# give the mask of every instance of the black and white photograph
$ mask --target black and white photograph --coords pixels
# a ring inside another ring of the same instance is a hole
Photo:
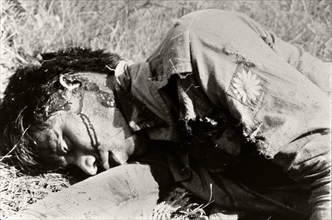
[[[137,219],[166,220],[331,220],[331,140],[332,0],[5,0],[1,0],[0,95],[0,220],[42,220],[46,219],[107,220]]]

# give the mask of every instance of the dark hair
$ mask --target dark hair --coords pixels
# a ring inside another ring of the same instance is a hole
[[[112,69],[114,69],[121,59],[119,55],[111,53],[107,53],[101,50],[93,51],[89,49],[77,48],[71,48],[57,52],[41,54],[42,59],[39,65],[30,65],[18,68],[14,75],[11,76],[7,87],[4,93],[4,97],[0,106],[0,155],[10,157],[2,157],[3,160],[15,165],[19,165],[20,169],[26,171],[36,171],[35,168],[41,164],[41,159],[33,142],[28,133],[30,127],[35,125],[40,126],[45,122],[44,112],[45,110],[44,106],[54,92],[58,90],[54,85],[55,80],[62,74],[72,74],[85,71],[107,74],[112,73]],[[44,165],[39,167],[45,167]]]

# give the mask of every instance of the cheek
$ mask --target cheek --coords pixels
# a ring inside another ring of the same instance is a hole
[[[82,121],[78,115],[75,115],[75,117],[70,118],[69,117],[67,121],[66,126],[63,130],[63,134],[65,139],[67,138],[70,140],[72,147],[78,148],[82,148],[84,146],[85,148],[89,148],[91,144],[91,143],[87,130]],[[75,150],[80,150],[78,149],[77,149]]]
[[[84,114],[90,119],[91,123],[99,136],[102,136],[111,138],[114,136],[118,136],[120,139],[123,135],[123,138],[131,136],[131,134],[126,123],[124,118],[121,113],[118,109],[114,107],[108,108],[103,106],[99,104],[98,104],[91,108],[87,109],[83,109],[82,113]]]
[[[134,140],[133,136],[128,128],[124,119],[120,111],[115,108],[110,108],[108,111],[107,116],[96,113],[91,116],[91,120],[95,128],[99,143],[105,148],[112,151],[116,156],[120,160],[126,161],[128,159],[126,155],[131,155],[134,150]]]
[[[100,143],[102,145],[112,149],[120,148],[132,142],[132,135],[127,125],[125,120],[120,111],[120,110],[115,107],[106,107],[101,104],[96,98],[95,94],[91,93],[87,93],[84,97],[83,106],[81,113],[88,117],[89,121],[90,121]]]
[[[81,112],[86,115],[89,119],[98,136],[106,136],[106,135],[110,137],[114,135],[119,132],[119,131],[123,129],[118,125],[116,127],[113,122],[115,119],[114,109],[109,109],[103,108],[105,109],[99,108],[95,108],[90,111],[85,112]]]
[[[109,143],[120,143],[124,141],[132,136],[128,129],[124,120],[118,116],[119,117],[113,117],[112,119],[108,118],[101,118],[97,116],[93,116],[91,119],[92,123],[94,127],[99,140],[102,144]]]

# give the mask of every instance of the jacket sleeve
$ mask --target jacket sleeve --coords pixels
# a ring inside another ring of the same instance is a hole
[[[300,45],[293,45],[284,41],[277,37],[272,33],[266,32],[267,36],[268,34],[271,39],[273,44],[273,50],[283,59],[303,74],[309,79],[326,93],[329,95],[331,94],[331,82],[332,62],[325,62],[315,57],[304,51]]]
[[[291,177],[299,182],[306,188],[308,187],[313,191],[309,202],[313,208],[310,220],[331,219],[331,167],[331,153],[330,149],[331,145],[331,136],[328,130],[313,132],[304,134],[292,142],[285,148],[273,159],[279,164],[283,165]],[[273,42],[272,48],[276,53],[279,56],[300,72],[321,89],[330,97],[331,91],[331,74],[332,62],[324,62],[304,51],[302,47],[298,45],[293,45],[286,42],[277,37],[273,34],[269,33]],[[325,115],[326,119],[329,120],[329,115]],[[294,157],[290,157],[293,153]]]
[[[173,184],[173,180],[169,171],[163,149],[157,147],[151,146],[144,156],[136,159],[134,163],[130,163],[115,167],[99,174],[77,183],[62,191],[50,195],[23,209],[8,219],[29,219],[33,220],[50,219],[133,219],[152,219],[155,208],[160,199],[160,195],[164,195],[170,188]]]
[[[330,219],[331,187],[330,173],[331,169],[330,146],[330,114],[328,96],[322,91],[327,89],[326,80],[319,80],[328,78],[329,73],[323,69],[324,63],[309,55],[299,48],[286,43],[271,35],[256,23],[244,15],[235,13],[211,13],[200,19],[196,18],[196,22],[191,25],[191,54],[194,70],[199,76],[201,88],[214,105],[222,111],[227,111],[232,119],[232,124],[238,128],[247,141],[255,143],[257,150],[267,158],[283,167],[285,172],[302,187],[311,191],[312,220]]]
[[[154,208],[159,198],[159,193],[158,184],[153,178],[149,165],[133,164],[116,167],[100,174],[78,183],[58,193],[52,194],[43,199],[29,206],[8,219],[29,219],[33,220],[50,219],[108,219],[111,217],[115,219],[132,219],[143,218],[150,219]]]
[[[293,179],[297,180],[304,188],[308,187],[313,191],[309,202],[313,208],[312,213],[311,220],[316,219],[331,219],[331,151],[331,136],[328,130],[323,131],[314,131],[300,136],[279,152],[273,160],[277,163],[283,165],[285,169]],[[260,33],[266,33],[266,38],[271,38],[271,47],[279,57],[286,61],[293,67],[308,78],[312,82],[325,92],[329,97],[331,93],[331,74],[332,62],[324,62],[304,51],[300,45],[293,45],[282,40],[273,34],[266,31],[256,23],[252,22],[260,31]],[[332,117],[326,114],[327,120]],[[293,153],[294,157],[290,157]]]

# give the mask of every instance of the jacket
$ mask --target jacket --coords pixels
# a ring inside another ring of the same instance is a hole
[[[170,30],[161,44],[145,62],[137,63],[129,66],[124,74],[118,77],[117,91],[121,108],[133,132],[146,132],[152,140],[165,140],[178,144],[179,150],[170,160],[170,165],[176,179],[199,196],[207,200],[212,199],[226,210],[259,211],[261,206],[268,210],[311,216],[310,219],[330,219],[331,168],[330,147],[331,141],[330,130],[329,87],[330,66],[305,52],[301,47],[288,44],[277,37],[243,14],[216,10],[205,10],[192,13],[179,19]],[[301,205],[281,203],[283,207],[275,204],[286,199],[276,196],[277,192],[267,193],[271,184],[275,187],[288,186],[280,191],[286,196],[292,194],[287,191],[292,184],[299,186],[303,195],[307,200],[311,209],[307,210]],[[279,185],[266,182],[259,185],[260,181],[246,182],[244,178],[250,179],[250,175],[245,176],[244,171],[255,161],[260,161],[257,165],[252,167],[253,173],[262,180],[269,178],[264,176],[272,173],[276,170],[284,175]],[[268,206],[266,201],[273,197],[274,201]],[[263,167],[265,171],[261,173],[255,171]],[[252,200],[261,205],[254,206]]]

